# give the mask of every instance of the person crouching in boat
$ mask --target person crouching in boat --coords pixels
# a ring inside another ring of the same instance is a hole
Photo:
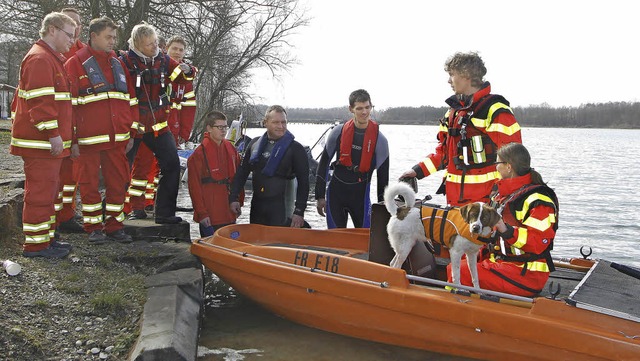
[[[521,143],[510,143],[498,149],[496,167],[502,178],[496,182],[497,189],[492,196],[492,204],[503,217],[496,226],[497,236],[496,242],[488,257],[478,264],[478,275],[481,288],[524,296],[532,296],[542,291],[550,273],[554,268],[550,253],[558,226],[558,201],[554,191],[545,184],[540,174],[530,167],[530,154]],[[472,285],[470,275],[464,259],[461,266],[461,282],[465,285]],[[451,282],[451,267],[447,266],[448,277]]]
[[[218,111],[211,111],[205,115],[204,120],[206,130],[202,142],[188,159],[187,164],[189,176],[188,181],[188,187],[194,210],[193,220],[198,222],[201,238],[210,236],[219,228],[236,222],[237,215],[228,208],[228,199],[232,180],[241,161],[239,154],[231,142],[225,139],[226,132],[228,128],[226,115]],[[240,193],[240,202],[244,202],[244,192],[243,189]]]

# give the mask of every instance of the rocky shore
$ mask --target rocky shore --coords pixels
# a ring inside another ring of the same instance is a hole
[[[7,219],[3,216],[4,223],[0,223],[0,262],[7,259],[19,263],[22,267],[21,273],[11,277],[1,268],[0,277],[0,360],[126,360],[140,333],[141,319],[146,298],[145,278],[150,275],[176,269],[176,260],[188,254],[189,243],[169,241],[161,242],[136,241],[130,244],[110,243],[102,245],[89,245],[84,234],[63,234],[63,240],[71,243],[75,248],[66,259],[56,260],[23,257],[21,248],[24,238],[16,220]],[[22,171],[22,159],[8,154],[9,132],[0,130],[0,191],[0,204],[7,203],[7,199],[22,197],[15,185],[20,184]]]

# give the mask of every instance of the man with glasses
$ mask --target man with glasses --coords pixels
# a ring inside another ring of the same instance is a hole
[[[193,220],[198,222],[201,237],[211,236],[218,228],[235,222],[238,215],[230,210],[228,201],[231,183],[241,162],[240,156],[232,143],[225,139],[226,132],[228,128],[227,117],[219,111],[211,111],[204,116],[204,122],[206,129],[202,142],[194,151],[187,161],[188,173],[188,187],[194,211]],[[241,190],[239,202],[243,203],[244,191]]]
[[[438,144],[434,152],[405,173],[400,178],[424,178],[440,170],[447,170],[441,188],[435,193],[446,194],[447,205],[460,206],[477,201],[489,202],[489,198],[493,185],[499,177],[495,164],[497,151],[501,146],[513,142],[522,143],[520,127],[506,99],[499,95],[491,94],[491,85],[483,79],[487,71],[483,61],[477,53],[456,53],[445,62],[445,71],[449,73],[449,83],[455,93],[445,101],[451,107],[440,121],[440,128],[437,136]]]
[[[24,162],[25,186],[23,216],[23,230],[25,237],[23,256],[28,257],[62,258],[69,254],[71,246],[54,238],[55,231],[56,209],[55,205],[58,194],[62,160],[70,155],[72,132],[72,109],[71,86],[63,65],[66,59],[60,54],[69,50],[72,45],[76,24],[72,19],[61,13],[54,12],[45,16],[39,33],[41,39],[36,42],[25,56],[21,64],[18,88],[11,107],[15,112],[12,130],[10,153],[22,157]]]
[[[104,17],[92,20],[89,25],[89,46],[81,49],[65,63],[65,68],[74,84],[76,120],[75,137],[72,152],[76,157],[77,173],[81,196],[85,230],[90,244],[100,244],[109,240],[125,243],[131,242],[132,238],[124,232],[123,222],[125,218],[123,211],[126,189],[129,179],[129,168],[125,151],[134,144],[130,136],[132,123],[139,118],[135,103],[135,90],[122,62],[113,50],[117,35],[117,26],[110,18]],[[105,209],[103,209],[102,197],[99,191],[99,176],[101,168],[105,186]]]
[[[370,118],[373,107],[369,93],[362,88],[351,93],[349,97],[349,111],[353,114],[353,118],[345,123],[335,127],[329,134],[318,165],[315,191],[318,213],[323,216],[326,214],[328,228],[346,228],[349,215],[356,228],[369,228],[371,203],[370,198],[370,184],[373,173],[376,169],[377,179],[377,198],[379,202],[383,200],[384,190],[388,184],[389,176],[389,151],[387,139],[379,130],[378,124]],[[330,165],[335,155],[338,158]],[[331,176],[329,171],[330,167],[333,171]]]

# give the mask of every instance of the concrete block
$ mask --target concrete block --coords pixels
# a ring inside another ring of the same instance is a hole
[[[184,221],[177,224],[156,224],[153,217],[141,220],[127,220],[123,222],[125,233],[129,234],[136,240],[156,241],[179,240],[177,241],[191,242],[190,233],[190,226],[188,222]]]
[[[19,233],[22,231],[22,215],[24,190],[19,188],[15,189],[11,189],[5,193],[0,194],[0,241],[7,237],[11,237],[12,234]]]
[[[196,361],[199,326],[204,296],[202,270],[193,268],[167,272],[148,277],[146,282],[148,289],[148,298],[144,308],[141,331],[137,342],[130,356],[130,360],[140,361],[181,360]]]

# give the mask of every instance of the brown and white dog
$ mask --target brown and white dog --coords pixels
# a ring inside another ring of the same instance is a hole
[[[390,244],[396,254],[390,263],[391,267],[400,268],[417,242],[426,242],[427,240],[440,243],[449,248],[452,270],[452,282],[460,285],[460,262],[463,254],[467,254],[467,262],[471,275],[474,287],[480,288],[477,272],[477,254],[485,243],[476,239],[478,236],[487,237],[491,234],[493,228],[500,219],[500,215],[490,206],[481,202],[472,203],[459,208],[452,208],[440,222],[445,222],[442,229],[447,229],[451,235],[442,240],[434,239],[429,240],[425,235],[433,233],[427,227],[435,222],[423,222],[423,217],[419,208],[414,207],[415,195],[414,190],[403,181],[386,187],[384,195],[385,207],[392,216],[386,227]],[[405,206],[398,207],[395,201],[396,196],[403,196]],[[460,217],[463,223],[462,227],[458,222],[454,221],[455,217]]]

